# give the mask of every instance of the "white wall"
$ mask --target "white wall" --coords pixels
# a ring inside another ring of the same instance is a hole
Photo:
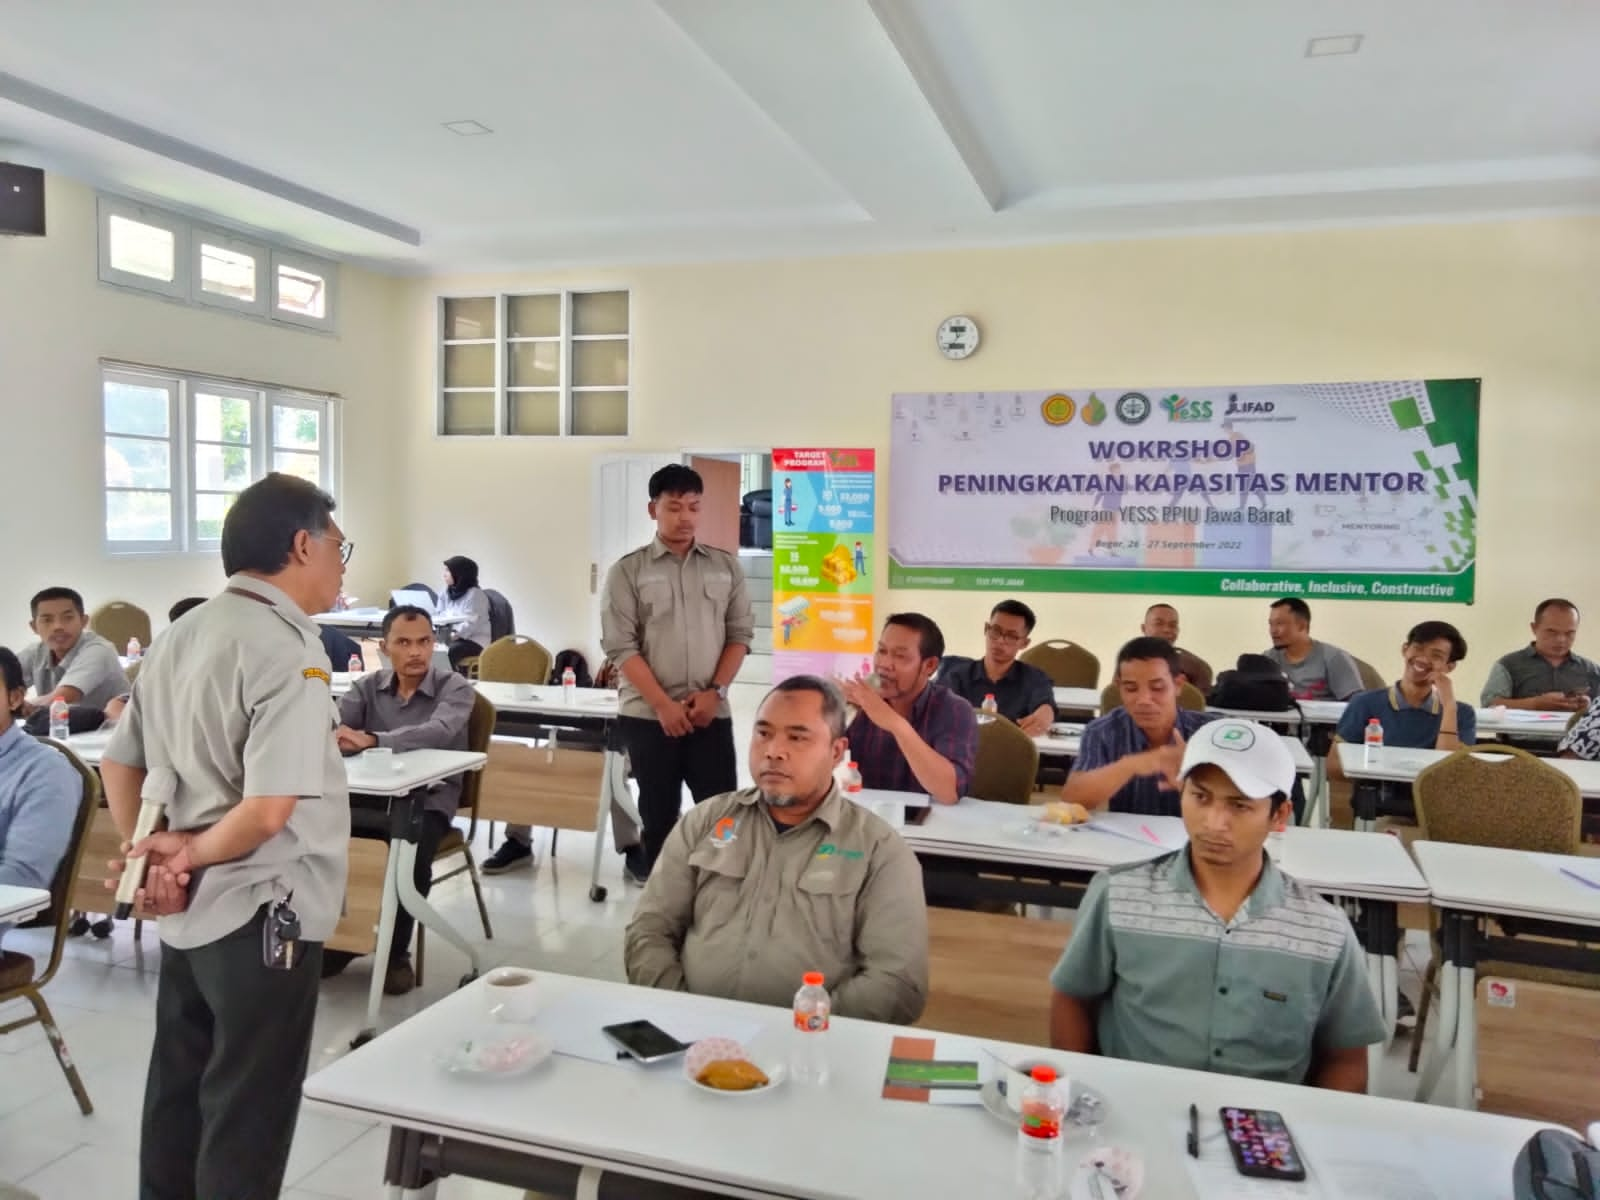
[[[794,261],[647,267],[411,282],[400,340],[410,344],[402,402],[405,454],[417,483],[404,497],[404,543],[421,573],[450,553],[470,553],[517,607],[520,627],[554,646],[587,644],[590,467],[595,454],[785,444],[886,446],[891,392],[1101,386],[1155,379],[1176,385],[1483,376],[1479,602],[1471,608],[1324,600],[1315,603],[1315,631],[1393,673],[1398,646],[1410,622],[1437,615],[1458,623],[1474,647],[1458,678],[1475,692],[1493,658],[1523,641],[1533,602],[1548,592],[1600,606],[1600,557],[1588,551],[1600,514],[1594,398],[1600,374],[1600,219],[1591,217],[1157,240]],[[629,442],[443,440],[434,436],[436,294],[558,286],[632,288],[634,428]],[[1035,594],[1043,635],[1074,636],[1107,658],[1135,630],[1148,597]],[[1184,643],[1216,663],[1265,645],[1265,601],[1216,598],[1184,602]],[[990,596],[879,589],[879,611],[918,607],[942,622],[954,646],[975,650]],[[933,348],[936,323],[955,311],[973,315],[984,325],[984,348],[966,363],[945,363]],[[1600,629],[1579,639],[1600,654]]]
[[[393,348],[403,290],[396,280],[348,267],[341,268],[337,337],[300,331],[220,312],[191,307],[98,283],[95,196],[90,188],[54,174],[48,180],[48,237],[0,239],[0,457],[7,475],[5,514],[0,519],[0,643],[15,647],[29,641],[27,599],[43,585],[64,584],[81,590],[90,608],[108,599],[130,600],[149,610],[159,631],[170,603],[188,594],[211,594],[223,581],[218,556],[107,556],[102,547],[102,465],[99,360],[107,358],[339,393],[343,460],[338,486],[341,524],[358,546],[349,571],[352,591],[374,597],[394,579],[403,561],[386,501],[398,431],[395,414],[402,376]]]

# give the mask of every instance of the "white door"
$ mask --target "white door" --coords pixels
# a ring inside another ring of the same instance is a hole
[[[663,466],[684,461],[681,454],[662,453],[603,457],[595,461],[592,500],[592,556],[590,572],[592,642],[598,654],[600,642],[600,597],[607,571],[622,555],[650,541],[656,530],[648,511],[648,482],[651,475]],[[593,671],[598,672],[601,659],[593,660]]]

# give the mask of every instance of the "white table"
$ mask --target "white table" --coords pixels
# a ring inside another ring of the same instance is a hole
[[[1451,751],[1388,747],[1376,751],[1369,762],[1365,745],[1352,743],[1339,743],[1336,748],[1342,772],[1349,780],[1412,784],[1423,769],[1447,758]],[[1576,759],[1544,758],[1540,762],[1566,775],[1575,782],[1584,801],[1587,815],[1597,806],[1586,802],[1600,801],[1600,763]],[[1356,828],[1369,831],[1374,825],[1373,815],[1357,811]]]
[[[383,982],[382,964],[387,962],[396,917],[401,903],[425,927],[461,950],[473,965],[469,977],[475,976],[480,968],[477,949],[452,926],[416,889],[414,877],[417,846],[409,836],[411,806],[391,806],[396,836],[389,842],[373,972],[369,993],[366,1025],[357,1036],[356,1045],[372,1036],[376,1029]],[[488,756],[478,752],[435,749],[422,749],[394,754],[381,766],[362,754],[343,759],[351,792],[401,800],[434,783],[469,770],[482,770]],[[69,737],[66,745],[88,765],[98,766],[110,739],[111,731],[104,730]]]
[[[1093,714],[1099,711],[1101,695],[1100,689],[1083,687],[1055,687],[1052,692],[1056,708]]]
[[[1484,918],[1519,918],[1533,939],[1515,939],[1524,949],[1551,945],[1540,938],[1595,940],[1600,928],[1600,889],[1560,874],[1562,867],[1600,883],[1600,859],[1547,855],[1489,847],[1422,841],[1412,846],[1440,915],[1442,955],[1439,982],[1440,998],[1433,1053],[1419,1084],[1418,1100],[1432,1095],[1453,1046],[1457,1059],[1455,1105],[1467,1109],[1476,1103],[1476,962],[1494,957],[1494,949],[1510,939],[1487,936]]]
[[[979,1108],[882,1100],[884,1069],[894,1037],[937,1037],[941,1054],[994,1054],[1014,1064],[1046,1057],[1106,1100],[1101,1142],[1135,1147],[1146,1165],[1144,1196],[1156,1200],[1195,1199],[1185,1164],[1183,1134],[1190,1102],[1199,1106],[1208,1153],[1217,1152],[1218,1109],[1227,1104],[1281,1111],[1316,1178],[1341,1156],[1415,1163],[1448,1200],[1504,1200],[1513,1160],[1540,1124],[1392,1100],[1038,1049],[835,1017],[827,1035],[832,1078],[822,1089],[786,1083],[769,1094],[731,1099],[692,1092],[676,1060],[651,1068],[559,1054],[521,1079],[487,1081],[451,1077],[434,1065],[435,1056],[482,1019],[485,983],[480,982],[446,997],[371,1043],[310,1076],[303,1090],[313,1110],[392,1126],[386,1173],[389,1197],[431,1197],[428,1174],[446,1171],[559,1194],[599,1195],[599,1171],[608,1171],[607,1194],[626,1194],[627,1178],[657,1180],[697,1195],[830,1200],[1014,1196],[1015,1131]],[[652,1020],[670,1031],[676,1022],[761,1030],[755,1044],[783,1045],[791,1018],[786,1010],[543,973],[543,1010],[535,1025],[562,1048],[600,1024],[624,1015]],[[1088,1152],[1089,1143],[1076,1135],[1063,1148],[1070,1167]]]
[[[27,919],[49,907],[50,897],[49,890],[0,884],[0,925],[13,924]]]
[[[1055,756],[1075,758],[1080,754],[1084,725],[1057,724],[1048,733],[1032,738],[1042,756]],[[1297,775],[1309,775],[1314,771],[1315,763],[1305,746],[1298,738],[1288,735],[1279,735],[1294,761]]]

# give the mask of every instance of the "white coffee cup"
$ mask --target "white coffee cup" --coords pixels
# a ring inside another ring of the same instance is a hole
[[[379,771],[399,770],[399,764],[392,748],[374,746],[363,752],[363,760],[374,770]]]
[[[499,967],[489,972],[485,979],[484,995],[490,1018],[496,1021],[510,1023],[530,1023],[537,1017],[540,1005],[537,977],[532,971],[515,967]]]
[[[526,683],[513,683],[513,695],[516,700],[530,700],[534,698],[534,688],[532,684]]]

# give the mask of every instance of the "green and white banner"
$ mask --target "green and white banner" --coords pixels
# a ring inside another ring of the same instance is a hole
[[[907,588],[1325,597],[1470,603],[1474,597],[1480,380],[1455,379],[1234,387],[1098,389],[986,393],[896,393],[892,399],[888,537],[890,586]]]

